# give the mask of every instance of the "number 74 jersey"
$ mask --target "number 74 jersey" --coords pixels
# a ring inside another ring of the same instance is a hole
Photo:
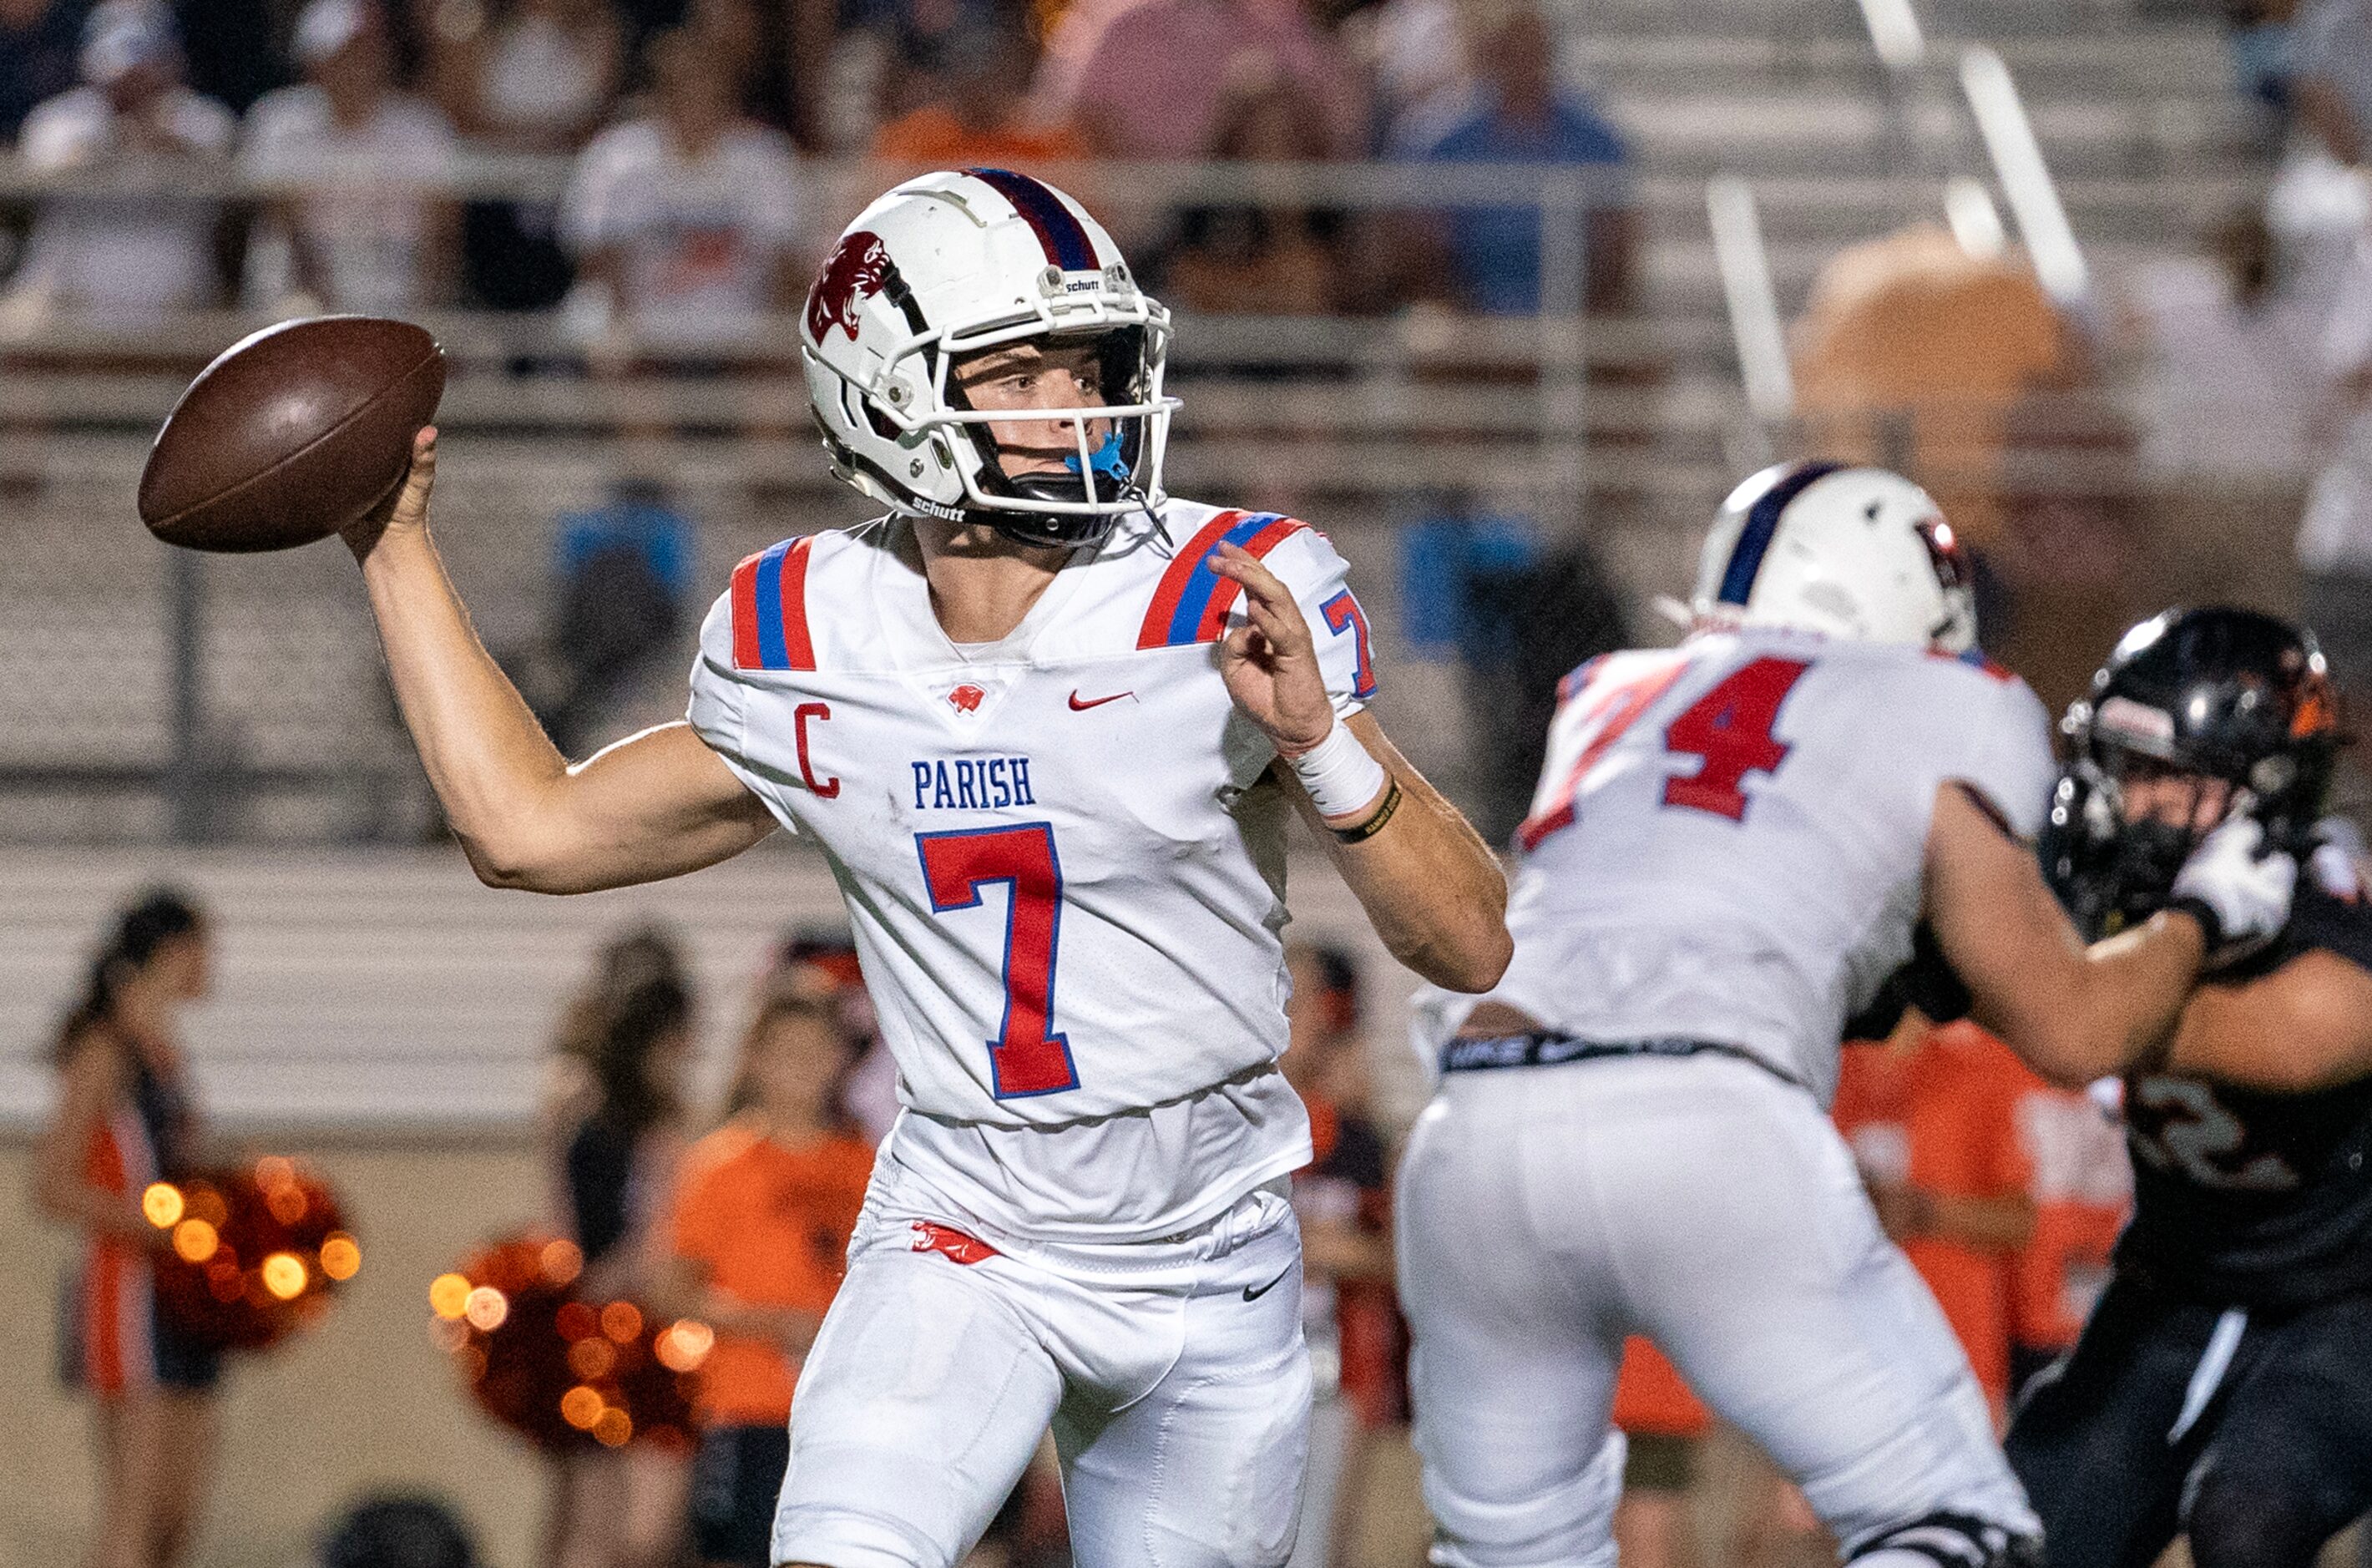
[[[1676,649],[1624,652],[1590,662],[1565,679],[1533,807],[1517,837],[1526,855],[1510,900],[1517,955],[1494,996],[1562,1033],[1592,1040],[1695,1040],[1742,1048],[1813,1089],[1824,1104],[1833,1090],[1842,1026],[1912,952],[1934,796],[1946,780],[1967,782],[2023,836],[2039,827],[2055,775],[2045,714],[2030,690],[2006,670],[1915,649],[1756,630],[1695,635]]]

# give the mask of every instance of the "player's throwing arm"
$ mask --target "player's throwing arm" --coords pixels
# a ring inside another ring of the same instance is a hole
[[[572,767],[556,750],[518,693],[484,648],[444,569],[428,528],[428,505],[436,470],[436,431],[429,427],[416,437],[411,472],[394,501],[343,530],[360,563],[397,696],[426,771],[475,871],[490,885],[555,893],[586,891],[672,877],[728,858],[765,837],[774,825],[762,806],[684,723],[651,728]]]

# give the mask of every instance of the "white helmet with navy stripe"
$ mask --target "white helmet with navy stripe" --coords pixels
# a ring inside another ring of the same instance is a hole
[[[838,476],[901,512],[959,521],[983,521],[1026,542],[1064,546],[1099,540],[1124,513],[1158,506],[1169,419],[1177,403],[1161,390],[1170,330],[1168,310],[1138,288],[1113,239],[1073,198],[1033,178],[994,168],[927,174],[897,186],[864,211],[843,234],[809,292],[803,319],[802,358],[813,409]],[[969,407],[948,370],[954,357],[1039,337],[1093,340],[1102,351],[1102,401],[1097,406],[994,416],[1054,422],[1078,446],[1066,475],[1006,476],[985,426],[989,416]]]
[[[1841,638],[1968,652],[1976,643],[1975,611],[1967,563],[1934,499],[1911,481],[1882,469],[1817,462],[1775,465],[1745,481],[1727,499],[1704,543],[1692,610],[1699,626],[1782,626]]]

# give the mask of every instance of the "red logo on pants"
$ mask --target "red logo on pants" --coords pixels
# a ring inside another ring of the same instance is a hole
[[[997,1249],[976,1238],[951,1227],[927,1221],[914,1221],[912,1225],[911,1250],[940,1253],[959,1264],[970,1266],[998,1255]]]

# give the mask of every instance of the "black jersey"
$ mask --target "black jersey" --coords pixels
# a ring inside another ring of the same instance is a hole
[[[2242,1306],[2300,1305],[2372,1287],[2372,1078],[2308,1094],[2269,1095],[2185,1077],[2140,1075],[2126,1081],[2124,1110],[2135,1179],[2135,1214],[2117,1248],[2116,1265],[2185,1297]],[[2274,947],[2234,979],[2260,978],[2313,950],[2324,950],[2372,970],[2372,902],[2327,850],[2299,878],[2291,920]]]

